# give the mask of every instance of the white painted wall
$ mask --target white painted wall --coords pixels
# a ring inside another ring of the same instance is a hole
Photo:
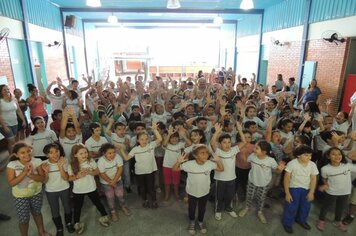
[[[238,51],[237,60],[237,64],[236,66],[237,70],[237,74],[241,74],[243,78],[244,77],[250,78],[252,72],[257,74],[257,73],[259,53],[259,35],[251,35],[253,36],[241,37],[243,38],[238,38],[237,43],[237,53]]]
[[[7,28],[11,29],[10,30],[10,32],[8,38],[17,39],[24,39],[24,35],[22,26],[22,22],[20,21],[5,17],[1,16],[0,17],[0,29]]]
[[[326,21],[310,24],[309,29],[309,30],[308,40],[316,39],[320,39],[323,32],[331,30],[336,31],[342,35],[344,37],[355,37],[356,35],[356,16],[351,16],[353,17],[348,17],[339,19]]]

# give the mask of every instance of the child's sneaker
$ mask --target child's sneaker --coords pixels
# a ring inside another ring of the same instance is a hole
[[[215,219],[219,221],[222,219],[222,215],[221,212],[216,212],[215,215]]]
[[[107,227],[109,226],[109,217],[107,216],[103,216],[99,218],[99,221],[102,226]]]
[[[347,232],[347,226],[341,222],[340,221],[338,222],[333,222],[333,225],[343,232]]]
[[[319,220],[316,225],[317,229],[321,231],[324,231],[325,227],[325,221]]]
[[[77,234],[82,234],[84,231],[85,227],[84,223],[79,222],[75,224],[74,227],[75,230]]]
[[[111,214],[111,218],[113,222],[115,222],[119,220],[118,216],[116,212],[117,211],[112,211]]]
[[[229,211],[228,214],[233,218],[237,218],[238,217],[235,211]]]
[[[351,224],[354,219],[354,216],[350,215],[348,215],[343,219],[342,223],[343,221],[343,224],[347,225]]]
[[[266,224],[267,224],[267,220],[264,215],[262,211],[258,211],[258,217],[261,223]]]
[[[205,223],[201,222],[199,222],[198,225],[201,233],[203,234],[207,233],[207,229]]]
[[[245,208],[240,211],[239,211],[238,215],[240,216],[238,217],[243,217],[248,213],[249,209],[250,208],[246,207]]]
[[[195,227],[195,223],[196,222],[192,221],[189,223],[188,230],[189,234],[194,235],[195,235],[196,232]]]

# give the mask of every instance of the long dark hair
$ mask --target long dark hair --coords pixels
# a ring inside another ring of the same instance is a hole
[[[31,135],[34,135],[38,133],[38,130],[36,126],[35,125],[36,121],[39,120],[43,120],[45,122],[44,118],[40,116],[38,116],[34,118],[33,121],[34,128],[33,129],[31,132]]]
[[[336,147],[332,147],[330,148],[325,152],[321,161],[320,166],[322,167],[326,165],[331,163],[330,158],[330,156],[331,152],[335,150],[340,151],[340,152],[342,156],[341,164],[342,163],[346,164],[347,162],[346,156],[345,154],[340,148]]]
[[[28,90],[31,94],[37,87],[32,84],[27,84]]]
[[[32,147],[27,144],[28,143],[22,142],[17,142],[17,144],[16,142],[12,148],[12,152],[10,156],[9,161],[14,161],[19,159],[17,157],[16,154],[21,148],[27,147],[30,148]]]

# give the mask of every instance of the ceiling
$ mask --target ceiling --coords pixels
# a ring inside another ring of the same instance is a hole
[[[235,21],[244,19],[244,11],[236,13],[230,11],[241,11],[239,8],[241,0],[180,0],[181,8],[176,11],[172,11],[166,8],[167,0],[101,0],[102,7],[94,8],[86,6],[86,0],[47,0],[64,9],[65,15],[74,15],[82,19],[87,22],[106,22],[109,15],[114,15],[118,17],[119,21],[124,22],[160,22],[165,21],[170,22],[177,21],[202,22],[204,23],[213,21],[214,17],[218,15],[215,11],[219,11],[219,15],[223,18],[225,23],[229,20]],[[284,1],[286,0],[253,0],[257,11]],[[123,9],[128,12],[119,12]],[[246,11],[247,15],[250,11]],[[196,11],[199,13],[194,13]]]
[[[101,0],[102,7],[107,8],[129,8],[133,9],[152,8],[165,9],[166,7],[167,0]],[[182,9],[239,9],[240,4],[242,0],[180,0]],[[85,5],[86,0],[48,0],[62,8],[87,8],[86,3]],[[279,3],[286,0],[253,0],[255,5],[255,9],[265,9],[265,8]]]

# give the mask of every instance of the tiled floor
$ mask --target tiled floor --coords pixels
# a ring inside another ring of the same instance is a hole
[[[120,218],[118,222],[112,223],[110,227],[106,228],[101,227],[98,221],[99,214],[88,198],[86,201],[82,213],[82,221],[86,223],[86,230],[83,235],[103,236],[116,235],[125,235],[129,236],[140,235],[188,235],[187,228],[187,206],[182,202],[177,202],[172,199],[166,207],[161,202],[159,208],[155,210],[142,208],[140,200],[136,194],[132,193],[127,196],[128,202],[133,215],[129,217],[124,216],[120,211],[119,216]],[[213,212],[213,204],[208,203],[207,212],[205,217],[208,229],[207,235],[241,235],[245,236],[254,235],[286,235],[280,222],[282,211],[282,201],[267,200],[272,207],[265,210],[265,214],[269,222],[265,226],[258,221],[255,210],[253,210],[243,218],[232,219],[228,214],[223,214],[223,219],[219,222],[215,220]],[[17,216],[14,210],[11,194],[11,190],[6,181],[5,172],[0,173],[0,211],[11,216],[11,220],[7,222],[0,222],[0,236],[14,236],[19,235]],[[334,228],[330,222],[332,218],[332,212],[328,216],[328,223],[324,233],[319,232],[314,226],[319,210],[318,206],[314,205],[309,216],[309,223],[313,226],[311,231],[307,231],[303,229],[298,225],[294,225],[294,235],[356,235],[356,221],[349,227],[349,231],[345,234]],[[55,235],[55,228],[52,222],[49,206],[45,197],[42,211],[46,230]],[[29,235],[37,235],[37,231],[34,223],[31,219]],[[69,234],[65,230],[65,236]],[[159,194],[160,199],[163,193]],[[242,206],[237,206],[238,210]],[[198,232],[197,235],[202,235]]]

